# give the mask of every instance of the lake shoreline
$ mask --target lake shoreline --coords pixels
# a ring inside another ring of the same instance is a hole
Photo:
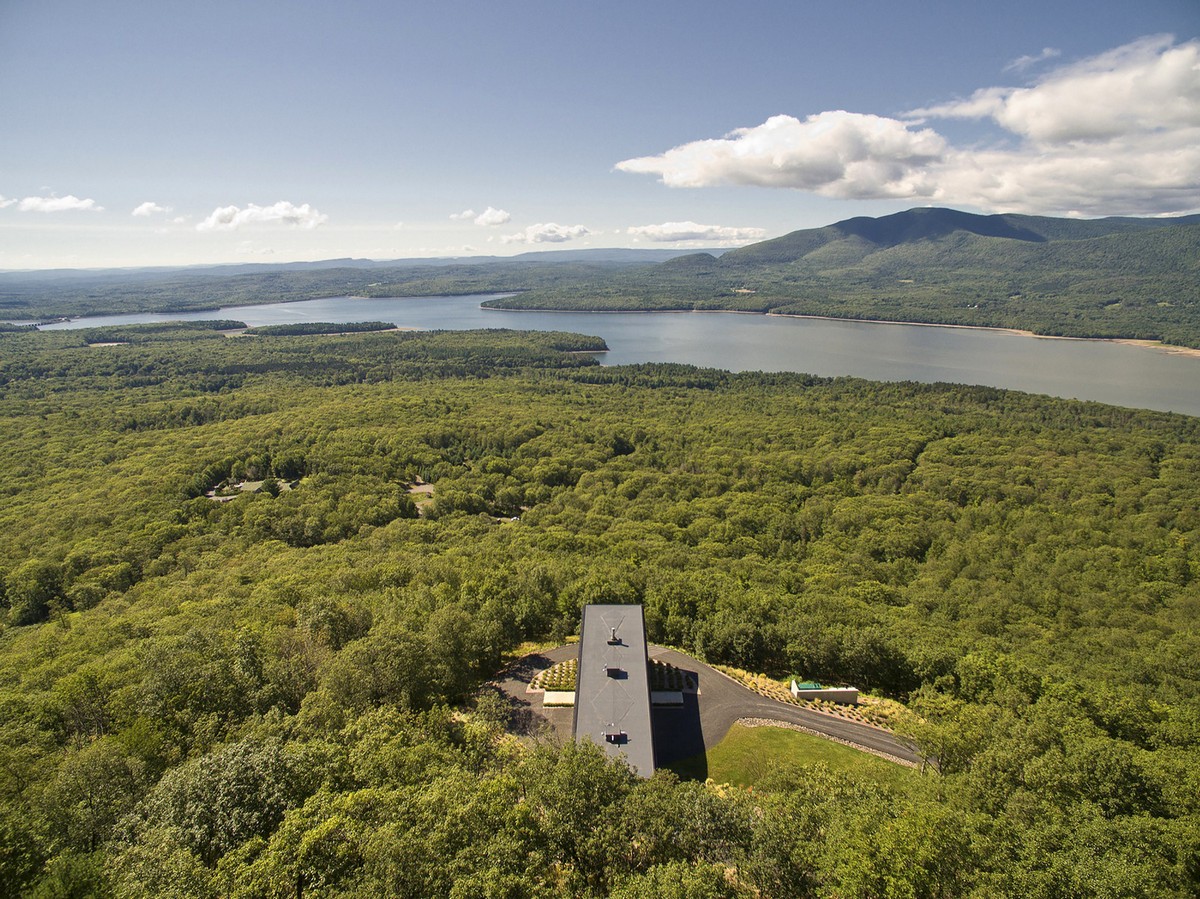
[[[588,354],[606,366],[651,363],[678,363],[733,371],[803,372],[821,377],[857,377],[871,380],[971,384],[1200,417],[1200,354],[1132,340],[1077,339],[1010,340],[1004,333],[1038,337],[1015,330],[962,325],[886,322],[737,310],[726,318],[716,317],[727,310],[642,310],[637,313],[513,310],[481,305],[499,294],[356,299],[348,297],[228,307],[217,313],[187,313],[101,317],[50,326],[47,330],[90,328],[147,321],[199,321],[224,316],[253,326],[378,321],[416,330],[459,330],[499,328],[518,330],[576,331],[604,339],[610,351]],[[1120,343],[1160,350],[1154,353],[1127,351]],[[651,311],[670,312],[671,317],[650,315]],[[504,316],[504,312],[533,313]],[[898,324],[918,325],[903,330]]]
[[[1057,340],[1115,344],[1159,351],[1169,355],[1178,355],[1200,358],[1200,348],[1173,345],[1154,340],[1114,337],[1110,338],[1039,334],[1030,330],[997,326],[969,325],[963,324],[852,318],[824,315],[729,309],[637,309],[627,310],[528,308],[516,308],[479,305],[482,311],[500,312],[605,315],[650,314],[731,314],[855,323],[954,329],[1004,333],[1043,340]]]
[[[1160,341],[1134,338],[1125,338],[1077,337],[1062,335],[1046,335],[1023,329],[994,326],[968,325],[947,323],[917,322],[871,319],[854,319],[831,316],[768,312],[764,315],[785,318],[792,318],[888,325],[909,325],[919,327],[926,327],[997,332],[1038,339],[1106,343],[1158,350],[1167,354],[1200,357],[1200,348],[1196,348],[1167,344]]]
[[[824,315],[729,309],[590,309],[518,308],[487,306],[480,302],[479,309],[486,312],[605,315],[652,314],[728,314],[816,320],[838,322],[954,329],[1004,333],[1043,340],[1057,340],[1107,343],[1157,351],[1164,354],[1200,358],[1200,348],[1181,346],[1148,339],[1113,337],[1080,337],[1041,334],[1025,329],[996,326],[854,318]],[[295,302],[347,299],[369,301],[380,300],[423,299],[427,297],[376,297],[347,295],[303,300],[288,300],[268,305],[286,305]],[[485,294],[447,294],[446,297],[461,298],[476,296],[499,299],[517,295],[513,293]],[[75,320],[71,317],[62,317],[54,320],[32,323],[38,331],[45,324],[67,324]],[[258,305],[262,303],[247,303],[213,309],[187,310],[188,312],[235,311],[239,306]],[[123,313],[107,313],[104,315],[120,315]],[[77,316],[83,318],[101,316]]]

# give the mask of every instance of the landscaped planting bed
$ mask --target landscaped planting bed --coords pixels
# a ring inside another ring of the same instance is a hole
[[[693,677],[682,669],[664,662],[651,660],[649,670],[651,691],[680,691],[695,689],[695,685]]]
[[[531,683],[532,688],[555,692],[573,692],[576,687],[578,664],[578,659],[568,659],[536,674]]]
[[[787,684],[773,679],[764,674],[757,674],[728,666],[714,665],[713,667],[762,696],[777,701],[812,709],[843,718],[882,727],[891,731],[900,720],[913,714],[900,703],[875,697],[860,696],[860,706],[847,706],[827,700],[800,700],[792,694]]]

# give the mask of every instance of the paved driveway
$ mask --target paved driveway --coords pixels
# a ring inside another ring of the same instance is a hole
[[[886,730],[762,697],[705,664],[678,651],[650,645],[650,659],[658,659],[694,674],[699,694],[685,693],[683,708],[655,707],[652,713],[657,762],[662,766],[713,749],[725,736],[739,718],[761,718],[793,724],[805,730],[864,750],[919,764],[921,758],[912,745]],[[513,710],[513,731],[530,734],[549,727],[563,738],[571,737],[573,709],[544,709],[541,694],[525,692],[535,673],[577,655],[577,644],[569,644],[518,659],[493,682]]]
[[[520,658],[503,670],[492,682],[498,693],[508,704],[510,711],[510,731],[523,735],[535,735],[549,729],[569,740],[573,726],[573,708],[544,709],[542,701],[542,692],[528,693],[527,689],[534,676],[539,672],[568,659],[577,657],[578,644],[568,644]]]
[[[724,738],[733,724],[740,718],[760,718],[795,724],[806,730],[859,748],[893,757],[909,763],[918,763],[921,757],[909,743],[882,729],[763,697],[701,662],[674,650],[651,646],[649,656],[691,672],[697,676],[699,692],[698,703],[699,728],[704,751],[711,750]],[[689,756],[676,754],[674,735],[669,727],[655,730],[656,746],[664,763]],[[681,735],[686,745],[681,749],[693,749],[692,756],[697,753],[695,738],[688,734],[685,727]]]

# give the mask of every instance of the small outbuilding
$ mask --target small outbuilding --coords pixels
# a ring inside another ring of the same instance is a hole
[[[790,691],[795,698],[803,700],[823,700],[846,705],[857,705],[859,698],[859,691],[853,687],[828,687],[812,681],[806,681],[802,682],[792,679],[790,687]]]

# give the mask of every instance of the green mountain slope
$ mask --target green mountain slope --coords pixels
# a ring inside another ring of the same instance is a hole
[[[799,231],[728,252],[720,258],[724,266],[739,266],[798,261],[831,243],[858,238],[864,247],[876,250],[927,241],[941,241],[968,235],[1037,244],[1061,241],[1078,241],[1115,235],[1132,235],[1174,227],[1200,224],[1200,215],[1172,219],[1116,217],[1094,220],[1063,219],[1021,215],[978,215],[945,208],[918,208],[880,218],[856,217],[821,228]],[[678,259],[664,265],[679,264]]]
[[[619,309],[721,309],[1023,329],[1055,336],[1150,339],[1200,348],[1200,216],[1165,219],[1120,218],[1077,220],[1017,215],[982,216],[948,209],[922,208],[879,218],[855,218],[821,228],[804,230],[728,252],[718,258],[706,253],[681,257],[648,269],[626,272],[594,290],[539,289],[494,303],[509,308]]]

